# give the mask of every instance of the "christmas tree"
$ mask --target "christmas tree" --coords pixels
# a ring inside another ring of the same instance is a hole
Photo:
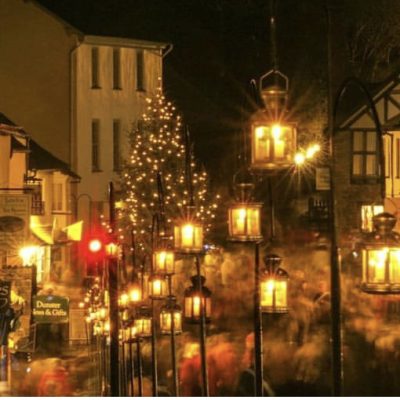
[[[146,110],[130,134],[130,155],[121,172],[120,181],[121,190],[125,197],[125,215],[134,230],[137,243],[143,249],[149,246],[153,214],[159,210],[159,193],[157,181],[157,172],[162,176],[163,184],[163,204],[165,208],[166,221],[171,231],[173,221],[184,214],[184,207],[189,202],[187,186],[185,180],[185,164],[186,150],[184,142],[185,129],[174,105],[166,99],[160,88],[155,95],[146,99]],[[202,221],[206,232],[210,229],[212,221],[215,217],[218,195],[212,197],[208,188],[208,176],[204,169],[198,168],[191,153],[193,194],[197,217]]]

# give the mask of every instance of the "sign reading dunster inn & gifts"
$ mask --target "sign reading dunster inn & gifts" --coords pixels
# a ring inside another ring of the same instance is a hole
[[[36,323],[67,323],[69,318],[69,300],[67,297],[48,295],[38,295],[33,297],[33,302],[32,313]]]

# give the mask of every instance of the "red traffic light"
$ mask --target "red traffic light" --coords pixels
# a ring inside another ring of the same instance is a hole
[[[94,238],[95,239],[90,239],[88,243],[88,250],[93,254],[101,252],[101,251],[103,248],[103,244],[100,239]]]

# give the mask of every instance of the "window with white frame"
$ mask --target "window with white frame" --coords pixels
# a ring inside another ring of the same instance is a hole
[[[376,131],[362,130],[352,131],[352,168],[351,175],[353,183],[364,183],[369,184],[378,182],[379,176],[378,140]]]

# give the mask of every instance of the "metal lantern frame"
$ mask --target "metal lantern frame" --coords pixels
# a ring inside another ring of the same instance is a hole
[[[202,303],[204,304],[205,322],[208,323],[211,321],[211,297],[212,293],[210,289],[204,285],[206,280],[204,276],[200,276],[200,277],[196,275],[191,277],[192,286],[186,289],[184,293],[184,318],[185,322],[196,324],[201,323],[201,319]]]
[[[280,267],[282,261],[281,257],[275,254],[270,254],[264,257],[264,262],[266,267],[263,273],[260,284],[260,304],[262,313],[271,314],[283,314],[288,312],[288,285],[289,275],[286,270]]]
[[[362,242],[360,248],[362,256],[362,275],[361,290],[367,293],[376,294],[393,294],[400,293],[400,235],[392,230],[397,222],[396,217],[389,213],[385,212],[372,217],[375,229],[374,232],[365,234]]]
[[[150,338],[152,335],[152,327],[153,321],[151,309],[147,306],[143,305],[139,307],[134,318],[134,326],[136,329],[136,336],[139,338]]]
[[[172,248],[171,248],[163,242],[161,245],[156,248],[153,252],[153,269],[154,273],[160,274],[171,275],[175,273],[175,254]]]
[[[176,296],[169,295],[165,304],[161,307],[160,314],[160,330],[161,334],[166,335],[177,335],[181,334],[183,330],[182,327],[183,311],[180,305],[176,301]],[[172,330],[172,318],[173,320],[173,333]]]

